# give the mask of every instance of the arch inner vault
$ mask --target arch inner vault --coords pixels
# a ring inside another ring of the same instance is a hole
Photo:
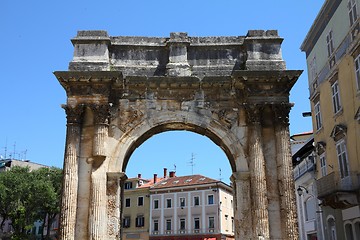
[[[231,179],[234,189],[235,239],[298,239],[298,235],[288,125],[288,118],[290,109],[289,92],[301,73],[299,70],[287,70],[281,52],[282,40],[275,31],[250,30],[246,36],[228,37],[190,37],[185,33],[171,33],[169,38],[141,37],[111,37],[104,31],[79,31],[76,37],[72,39],[74,55],[67,71],[58,71],[54,73],[67,94],[67,103],[63,106],[67,115],[67,130],[64,163],[64,171],[60,235],[61,239],[120,239],[121,217],[121,186],[126,177],[124,170],[131,153],[143,142],[154,134],[170,130],[187,130],[206,135],[223,149],[229,159],[233,173]]]

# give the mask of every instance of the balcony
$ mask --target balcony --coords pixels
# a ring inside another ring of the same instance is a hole
[[[344,209],[359,204],[357,199],[357,195],[359,195],[359,173],[350,173],[348,177],[341,178],[339,172],[333,172],[317,180],[316,182],[318,194],[318,198],[322,201],[322,206],[329,206],[336,209]]]

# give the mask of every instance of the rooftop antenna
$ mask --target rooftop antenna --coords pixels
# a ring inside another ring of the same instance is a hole
[[[192,176],[193,174],[193,169],[195,165],[194,160],[195,160],[195,156],[194,153],[192,153],[190,162],[188,162],[192,169]]]
[[[15,141],[13,146],[14,148],[13,154],[13,158],[16,158],[16,141]]]
[[[174,164],[174,170],[176,173],[176,164]]]
[[[222,181],[222,171],[220,167],[219,170],[219,180]]]
[[[4,149],[5,149],[5,159],[7,159],[7,138],[6,136],[6,141]]]

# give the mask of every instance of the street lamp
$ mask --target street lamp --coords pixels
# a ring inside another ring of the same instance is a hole
[[[309,193],[306,187],[300,185],[297,189],[297,192],[299,196],[302,196],[303,192],[304,189],[307,194]]]

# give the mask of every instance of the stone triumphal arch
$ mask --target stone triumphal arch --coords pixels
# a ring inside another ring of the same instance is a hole
[[[67,94],[67,103],[63,106],[67,116],[67,126],[60,235],[62,240],[81,239],[120,239],[121,217],[121,186],[126,177],[124,173],[130,155],[144,141],[155,134],[171,130],[188,130],[207,136],[223,149],[229,159],[233,173],[231,179],[234,189],[235,239],[298,239],[288,124],[288,117],[291,106],[289,102],[289,92],[302,71],[287,70],[281,52],[282,40],[275,31],[251,30],[246,36],[230,37],[190,37],[185,33],[171,33],[169,37],[111,37],[104,31],[79,31],[76,37],[72,39],[75,53],[67,71],[54,72]]]

